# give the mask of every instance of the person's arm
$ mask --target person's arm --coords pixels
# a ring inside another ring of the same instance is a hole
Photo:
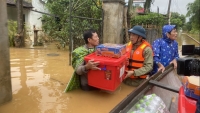
[[[174,45],[176,46],[174,46],[175,50],[174,58],[170,63],[171,65],[171,62],[174,66],[174,68],[177,68],[177,59],[179,58],[178,47],[178,43],[176,41]]]
[[[72,54],[72,66],[77,74],[80,75],[86,74],[87,72],[87,70],[85,70],[84,62],[83,57],[79,52],[75,51],[73,51]]]
[[[154,41],[152,45],[152,47],[154,55],[153,60],[158,67],[158,68],[157,72],[158,71],[162,70],[160,71],[164,72],[165,68],[161,62],[160,56],[160,52],[161,48],[160,50],[161,46],[160,41],[162,40],[158,39]]]
[[[135,69],[133,72],[134,77],[135,76],[139,76],[149,73],[153,68],[153,52],[151,48],[149,47],[147,47],[145,48],[143,53],[144,57],[145,61],[144,59],[144,63],[143,67],[139,68],[140,69]]]
[[[88,71],[89,70],[102,70],[96,66],[100,65],[99,64],[99,62],[96,62],[92,59],[90,60],[86,63],[87,64],[83,63],[81,64],[77,67],[76,72],[78,75],[85,75]]]
[[[75,70],[78,75],[83,75],[87,74],[88,70],[88,68],[87,70],[85,64],[84,66],[84,61],[83,63],[79,65],[76,69],[77,70]]]
[[[175,42],[175,59],[177,60],[179,57],[178,48],[178,44],[179,43]]]
[[[160,46],[161,46],[159,42],[161,40],[157,39],[159,40],[155,40],[152,45],[152,47],[154,55],[153,59],[156,64],[158,65],[159,62],[161,62],[160,55]]]

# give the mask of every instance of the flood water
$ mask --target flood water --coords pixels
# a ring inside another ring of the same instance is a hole
[[[47,45],[47,48],[39,47],[34,49],[16,48],[10,48],[10,62],[11,66],[12,86],[13,97],[11,101],[7,103],[0,106],[0,113],[95,113],[107,113],[124,98],[132,91],[134,90],[134,87],[127,86],[123,84],[114,92],[110,93],[101,91],[94,91],[86,92],[78,89],[67,93],[63,92],[72,74],[73,70],[71,66],[69,66],[69,56],[67,51],[59,50],[56,47],[54,43]]]
[[[28,48],[10,48],[10,60],[11,68],[12,86],[12,90],[13,96],[12,101],[9,102],[0,106],[0,113],[107,113],[114,107],[131,92],[136,88],[121,84],[115,92],[110,93],[102,91],[94,91],[86,92],[79,89],[66,93],[63,92],[73,72],[72,66],[69,66],[69,55],[68,51],[60,50],[56,49],[55,43],[50,43],[44,47]],[[179,44],[179,49],[181,48],[181,44],[194,44],[198,47],[200,45],[184,35],[181,35],[177,40]]]
[[[185,57],[183,56],[182,55],[182,51],[181,53],[182,45],[195,45],[195,47],[200,47],[200,42],[199,44],[200,40],[200,36],[196,35],[192,36],[196,41],[195,41],[187,36],[188,35],[183,34],[178,37],[177,38],[179,52],[179,56],[181,57]],[[197,41],[199,42],[196,42]]]

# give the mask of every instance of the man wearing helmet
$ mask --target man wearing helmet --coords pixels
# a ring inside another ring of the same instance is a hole
[[[130,41],[127,45],[126,52],[127,50],[128,64],[126,71],[127,73],[124,81],[123,82],[128,85],[132,86],[136,86],[135,87],[139,85],[145,80],[146,80],[149,73],[153,68],[153,54],[151,46],[145,39],[146,39],[145,29],[141,26],[135,26],[127,32],[131,33],[130,34]]]

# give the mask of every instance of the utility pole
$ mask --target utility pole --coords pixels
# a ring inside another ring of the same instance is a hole
[[[23,16],[23,0],[18,0],[16,1],[17,11],[17,36],[15,38],[15,46],[18,47],[24,47],[24,36],[23,35],[24,31],[23,27],[24,29]]]
[[[12,90],[11,81],[10,66],[10,62],[9,45],[8,35],[7,20],[7,11],[6,0],[0,0],[0,35],[1,33],[0,38],[0,62],[1,60],[0,67],[0,99],[0,105],[12,100]]]
[[[167,13],[168,17],[168,23],[170,26],[170,21],[171,13],[170,12],[171,0],[169,0],[168,9],[168,15]]]
[[[133,7],[133,0],[129,0],[128,3],[127,16],[127,27],[130,28],[131,28],[131,22],[130,24],[131,16],[131,10]]]

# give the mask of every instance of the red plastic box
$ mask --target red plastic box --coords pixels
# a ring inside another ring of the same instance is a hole
[[[125,74],[126,56],[124,55],[119,58],[120,59],[112,58],[108,57],[98,56],[94,53],[85,56],[84,60],[87,62],[88,62],[88,60],[94,59],[94,61],[99,61],[100,63],[98,67],[102,69],[100,70],[90,70],[88,73],[88,83],[89,85],[97,88],[106,90],[111,91],[115,91],[120,84],[124,78]]]
[[[195,113],[196,108],[196,104],[197,100],[195,100],[186,96],[185,97],[184,90],[183,86],[182,86],[179,91],[179,95],[178,106],[178,113]]]

